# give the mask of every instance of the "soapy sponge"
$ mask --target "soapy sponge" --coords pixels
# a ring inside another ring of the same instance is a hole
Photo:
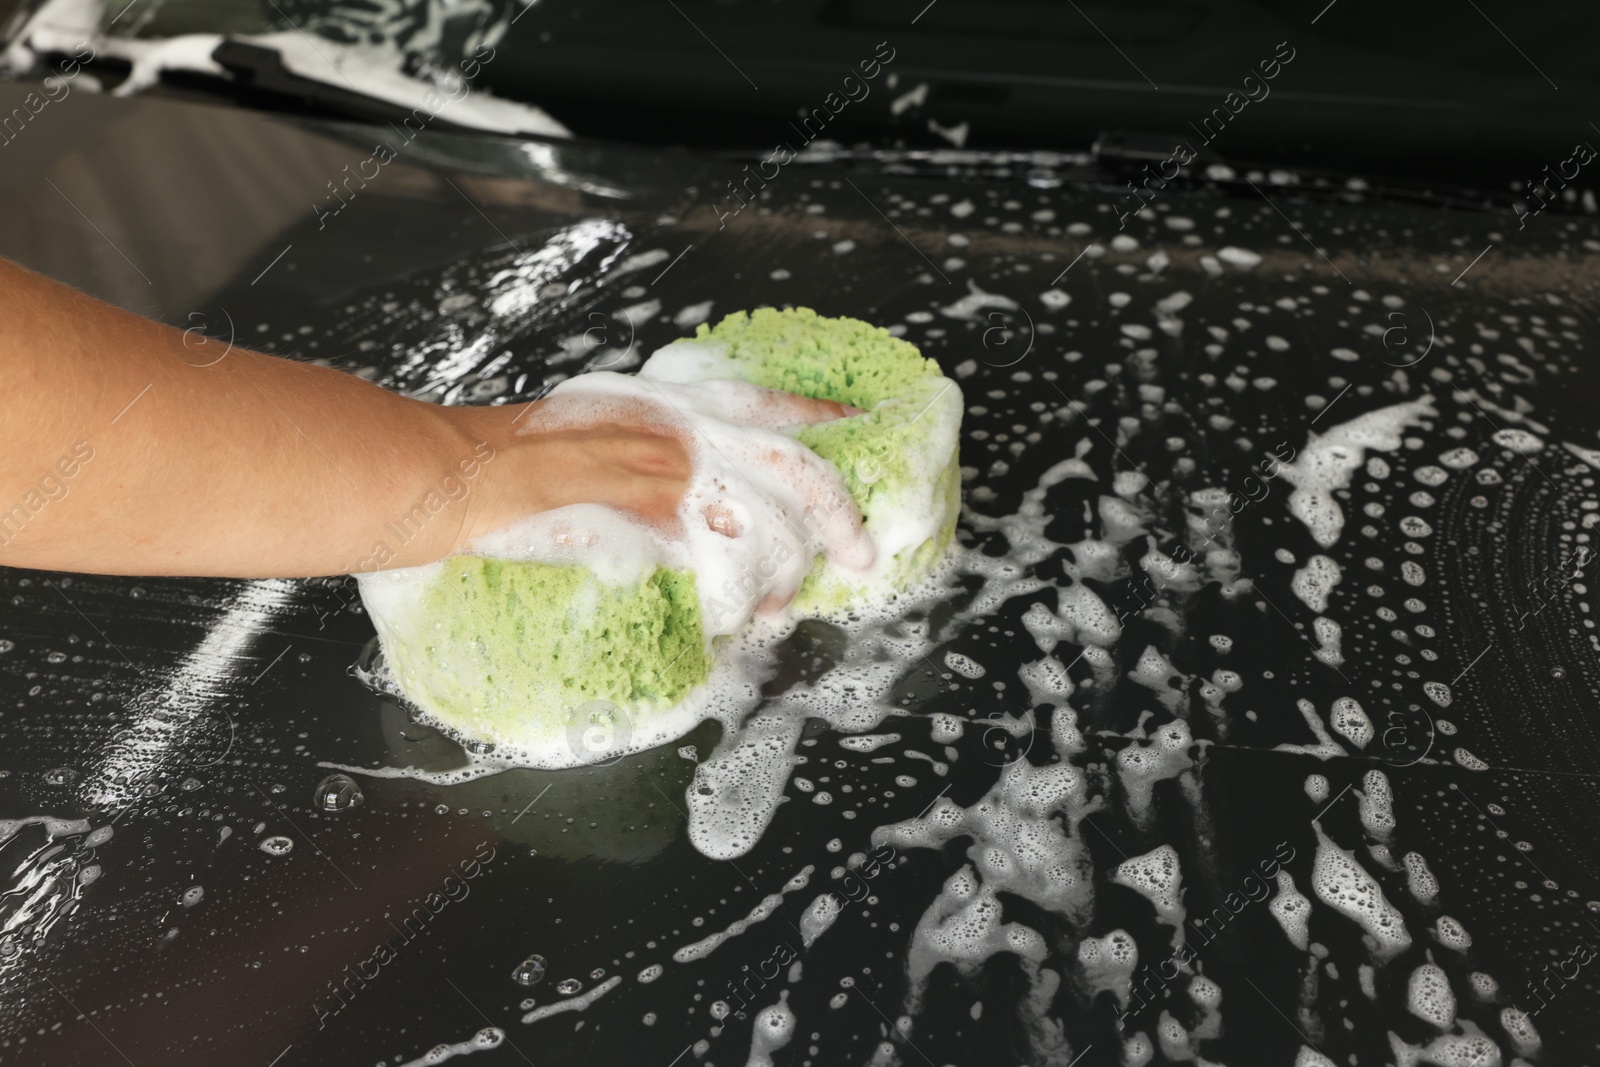
[[[626,748],[669,741],[666,720],[649,729],[710,676],[714,658],[701,610],[715,591],[698,589],[694,573],[660,566],[634,581],[611,585],[580,565],[458,555],[432,566],[360,575],[361,594],[378,631],[390,674],[411,701],[448,729],[467,738],[519,746],[531,762],[552,766],[592,762]],[[878,548],[878,561],[867,575],[844,576],[819,556],[794,603],[796,614],[823,614],[892,593],[925,576],[951,541],[959,508],[958,437],[962,403],[960,390],[912,345],[862,321],[821,317],[809,309],[764,309],[734,315],[656,353],[639,374],[677,381],[731,378],[863,408],[865,414],[798,429],[798,439],[837,467]]]
[[[454,556],[423,587],[415,603],[402,612],[374,611],[390,666],[407,697],[466,737],[508,741],[506,711],[524,708],[529,714],[516,725],[515,738],[521,744],[542,745],[567,741],[571,715],[535,714],[536,709],[571,709],[596,700],[631,708],[674,704],[708,676],[712,660],[701,625],[694,574],[659,567],[638,583],[607,585],[579,566]]]
[[[820,559],[794,603],[798,613],[822,613],[849,607],[854,602],[891,593],[924,576],[951,541],[959,511],[958,439],[963,397],[953,381],[944,376],[935,361],[923,358],[915,346],[859,319],[822,317],[809,308],[763,308],[730,314],[714,327],[700,326],[693,343],[719,345],[741,378],[758,385],[862,408],[864,415],[802,427],[796,437],[839,470],[879,549],[879,563],[867,578],[846,578]]]

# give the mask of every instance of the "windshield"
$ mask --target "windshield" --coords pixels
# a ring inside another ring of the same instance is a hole
[[[1600,12],[1499,9],[1478,4],[1433,2],[1395,8],[1365,0],[1335,0],[1314,10],[1283,2],[1004,0],[677,0],[481,0],[459,4],[137,0],[123,5],[43,4],[57,37],[92,27],[112,43],[95,69],[115,86],[133,63],[139,80],[176,92],[226,92],[258,105],[353,113],[348,103],[286,85],[237,42],[256,39],[306,56],[295,72],[339,91],[382,92],[340,70],[348,49],[427,81],[470,67],[475,90],[540,109],[577,136],[640,144],[755,150],[788,138],[846,146],[1087,151],[1098,141],[1185,142],[1220,159],[1399,177],[1435,184],[1499,188],[1537,176],[1512,162],[1563,145],[1592,119],[1585,109],[1600,88],[1588,50],[1600,34]],[[147,59],[156,41],[224,34],[237,45],[227,50],[167,48],[158,60]]]

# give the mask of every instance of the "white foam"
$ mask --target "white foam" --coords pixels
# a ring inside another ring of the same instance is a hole
[[[1275,746],[1275,750],[1302,753],[1326,760],[1345,755],[1345,751],[1329,734],[1311,701],[1304,698],[1296,700],[1296,705],[1308,727],[1316,739],[1316,743],[1310,745],[1283,743]]]
[[[1370,721],[1360,704],[1353,697],[1341,697],[1334,700],[1330,713],[1330,724],[1333,731],[1343,737],[1358,749],[1364,749],[1374,736],[1374,731]]]
[[[1185,913],[1181,900],[1181,871],[1176,850],[1171,845],[1162,845],[1148,853],[1128,859],[1118,866],[1113,876],[1114,883],[1133,889],[1152,903],[1160,920],[1181,932]]]
[[[1312,886],[1317,898],[1358,924],[1371,938],[1375,953],[1381,959],[1398,954],[1411,944],[1411,938],[1405,927],[1403,916],[1386,899],[1379,884],[1364,870],[1351,854],[1335,845],[1317,825],[1312,824],[1319,840],[1312,875]]]
[[[1424,857],[1415,852],[1409,852],[1404,855],[1402,861],[1407,873],[1408,890],[1419,903],[1430,906],[1435,900],[1439,891],[1439,884],[1429,868]]]
[[[840,738],[838,742],[840,747],[859,752],[870,752],[889,744],[897,743],[902,739],[900,734],[896,733],[860,735]]]
[[[1035,963],[1045,958],[1048,948],[1040,934],[1018,923],[1001,923],[1001,905],[995,898],[995,887],[988,883],[980,884],[970,865],[952,875],[917,924],[907,956],[907,966],[911,987],[907,1006],[914,1011],[919,1006],[921,993],[934,967],[943,961],[953,964],[960,972],[974,976],[985,960],[1001,952],[1010,952]]]
[[[554,1015],[574,1011],[581,1012],[622,983],[621,975],[615,975],[584,993],[565,1000],[534,1008],[523,1015],[521,1021],[526,1025]]]
[[[1472,945],[1472,938],[1461,923],[1448,915],[1440,915],[1433,926],[1433,934],[1440,944],[1459,952],[1464,952]]]
[[[1289,511],[1306,526],[1318,544],[1328,548],[1338,541],[1344,525],[1344,515],[1333,495],[1335,491],[1349,487],[1351,475],[1361,464],[1366,450],[1394,451],[1400,447],[1404,430],[1438,414],[1431,395],[1419,400],[1397,404],[1366,413],[1319,434],[1314,433],[1294,462],[1281,465],[1280,474],[1295,487],[1288,500]]]
[[[1448,1029],[1456,1017],[1456,999],[1444,970],[1436,964],[1427,963],[1418,966],[1411,974],[1407,987],[1407,1008],[1412,1014],[1442,1030]]]
[[[1132,976],[1137,967],[1139,955],[1136,940],[1124,930],[1118,928],[1099,938],[1086,936],[1079,942],[1077,957],[1091,992],[1110,991],[1123,1009],[1130,1001]]]
[[[1309,948],[1309,921],[1312,910],[1311,900],[1298,891],[1289,872],[1280,870],[1277,875],[1279,890],[1269,905],[1269,910],[1292,944],[1303,951]]]
[[[1393,792],[1387,778],[1382,771],[1374,769],[1367,772],[1363,779],[1363,790],[1358,791],[1359,818],[1368,836],[1380,841],[1386,840],[1395,828],[1396,822],[1393,812]]]
[[[1338,563],[1325,555],[1317,554],[1310,557],[1304,566],[1296,571],[1291,580],[1291,591],[1314,612],[1321,614],[1327,611],[1329,595],[1342,579],[1342,569]]]
[[[1520,1056],[1529,1057],[1539,1052],[1542,1046],[1542,1040],[1532,1023],[1529,1013],[1514,1007],[1506,1007],[1501,1010],[1499,1018],[1503,1029],[1511,1040],[1514,1048]]]
[[[792,1038],[797,1024],[796,1016],[787,1004],[788,990],[782,991],[778,1002],[763,1009],[756,1016],[753,1027],[750,1051],[746,1063],[746,1067],[773,1067],[772,1054],[787,1045]]]
[[[500,1046],[505,1038],[505,1032],[495,1027],[486,1027],[468,1039],[460,1042],[436,1045],[422,1056],[399,1066],[400,1067],[430,1067],[456,1057],[494,1049]]]
[[[843,903],[831,893],[824,893],[816,897],[801,916],[800,927],[803,945],[808,948],[830,928],[842,912]]]
[[[1161,726],[1150,739],[1137,739],[1118,753],[1115,763],[1119,779],[1128,795],[1129,809],[1136,819],[1142,820],[1151,809],[1155,784],[1161,781],[1176,777],[1194,765],[1189,750],[1193,743],[1188,725],[1180,718]]]
[[[784,888],[776,893],[769,894],[756,904],[744,918],[735,921],[723,930],[711,934],[701,940],[681,947],[671,955],[675,963],[686,963],[705,958],[728,940],[744,933],[752,926],[769,918],[781,903],[786,893],[805,888],[814,869],[809,865],[788,881]]]

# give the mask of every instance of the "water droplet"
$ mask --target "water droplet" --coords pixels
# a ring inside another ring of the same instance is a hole
[[[197,885],[186,889],[182,895],[181,902],[184,907],[191,907],[198,903],[203,899],[204,893],[203,887]]]
[[[71,768],[62,767],[45,771],[44,780],[48,785],[59,786],[68,785],[76,779],[78,773]]]
[[[533,998],[526,998],[520,1002],[520,1010],[529,1010],[536,1006],[536,1000]]]
[[[492,753],[496,747],[493,743],[473,740],[467,742],[465,747],[468,752],[478,755],[486,755]]]
[[[260,849],[270,855],[277,856],[287,855],[293,849],[293,841],[288,837],[277,835],[262,840],[259,844]]]
[[[65,662],[67,658],[66,654],[58,651],[47,652],[46,660],[49,664],[59,664]]]
[[[313,805],[318,810],[330,812],[344,811],[362,805],[364,796],[355,780],[349,776],[341,773],[336,773],[328,776],[318,783],[314,792]]]
[[[547,968],[545,958],[535,953],[527,958],[514,969],[512,976],[517,983],[523,986],[532,986],[542,981],[546,974]]]
[[[591,980],[598,981],[605,977],[605,972],[604,968],[595,968],[590,974]]]
[[[443,815],[448,814],[449,810],[448,806],[444,804],[439,804],[434,809],[436,814]]]
[[[564,995],[570,995],[578,993],[582,988],[582,984],[580,980],[570,978],[561,981],[556,987],[558,992]]]
[[[15,648],[15,644],[12,640],[6,639],[0,639],[0,653],[6,653],[11,651]]]
[[[130,598],[137,599],[143,598],[146,595],[146,591],[143,587],[135,586],[129,589],[128,594]]]
[[[297,655],[298,662],[307,663],[311,661],[312,655],[307,652],[302,652]]]
[[[183,780],[180,784],[180,788],[185,791],[193,791],[201,788],[203,784],[200,780],[190,777]]]
[[[1550,676],[1554,679],[1558,680],[1566,678],[1566,672],[1564,668],[1557,666],[1550,669]]]

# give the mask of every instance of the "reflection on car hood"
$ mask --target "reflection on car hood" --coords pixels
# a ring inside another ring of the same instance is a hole
[[[264,23],[256,32],[147,34],[151,20],[158,29],[167,13],[159,6],[118,26],[122,16],[95,0],[48,0],[16,33],[3,54],[8,71],[45,76],[60,69],[51,59],[60,55],[120,60],[130,65],[129,73],[112,91],[125,97],[154,87],[167,72],[246,81],[306,100],[328,95],[364,97],[391,106],[398,121],[409,115],[411,126],[475,130],[506,135],[565,137],[569,131],[539,107],[498,98],[476,81],[515,17],[516,5],[477,2],[444,6],[429,4],[362,10],[342,7],[307,14],[303,23],[276,9],[291,28],[275,29]],[[265,77],[282,67],[282,83]]]

